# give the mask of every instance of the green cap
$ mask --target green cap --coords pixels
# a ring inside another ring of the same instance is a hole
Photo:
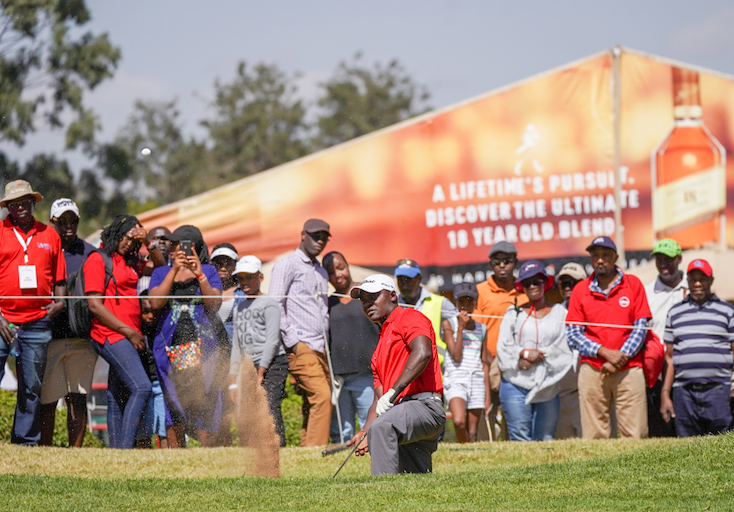
[[[682,254],[682,250],[680,246],[676,241],[672,239],[666,238],[658,241],[655,245],[651,255],[660,254],[666,255],[671,258],[674,258]]]

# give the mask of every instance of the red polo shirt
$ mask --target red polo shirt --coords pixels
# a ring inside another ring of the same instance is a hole
[[[62,250],[60,238],[55,229],[37,221],[27,233],[13,225],[9,218],[6,218],[0,227],[0,297],[19,296],[37,297],[52,296],[56,283],[66,280],[66,265]],[[7,320],[13,323],[25,323],[43,318],[47,312],[41,308],[52,303],[53,299],[0,299],[0,309]],[[28,246],[28,265],[35,266],[37,289],[20,289],[19,267],[25,265],[24,251],[12,228],[14,228]]]
[[[569,304],[566,322],[588,322],[603,325],[585,325],[585,335],[591,340],[609,349],[620,350],[632,331],[631,327],[627,329],[615,327],[608,327],[604,324],[631,326],[638,318],[652,318],[643,284],[636,276],[624,274],[620,283],[611,290],[608,296],[598,292],[592,292],[589,287],[596,275],[592,276],[578,283],[574,288]],[[582,356],[579,361],[589,363],[599,370],[602,366],[606,359],[599,357],[594,358]],[[642,349],[628,363],[623,369],[633,366],[642,366]]]
[[[90,254],[84,266],[85,292],[97,292],[109,297],[119,296],[120,297],[104,299],[104,304],[120,321],[141,333],[141,312],[140,301],[137,297],[138,270],[128,265],[122,257],[116,252],[112,254],[113,266],[113,274],[117,282],[117,288],[114,281],[110,279],[106,290],[104,290],[105,276],[104,260],[98,251]],[[103,325],[97,318],[92,317],[91,339],[103,344],[108,338],[111,344],[125,338],[125,336]]]
[[[431,340],[431,357],[427,366],[421,374],[400,394],[398,398],[422,392],[435,392],[443,395],[443,390],[441,374],[435,340],[435,334],[430,321],[426,316],[412,308],[396,307],[383,324],[378,343],[371,361],[375,388],[382,386],[384,392],[393,387],[402,372],[409,357],[409,344],[416,336],[425,335]]]

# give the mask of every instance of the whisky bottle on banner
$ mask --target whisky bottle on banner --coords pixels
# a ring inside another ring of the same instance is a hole
[[[675,239],[684,247],[699,246],[707,242],[724,243],[724,212],[726,204],[726,153],[724,148],[702,122],[699,76],[695,71],[672,67],[673,110],[674,120],[672,129],[658,146],[653,151],[651,157],[652,183],[652,220],[655,239],[670,237]]]

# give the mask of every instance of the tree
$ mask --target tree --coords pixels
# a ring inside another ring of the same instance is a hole
[[[206,147],[193,139],[187,140],[183,136],[176,99],[169,102],[146,102],[137,100],[126,124],[121,130],[114,143],[116,151],[125,153],[111,158],[120,165],[106,166],[107,174],[121,184],[127,183],[127,193],[139,201],[150,200],[156,205],[169,203],[203,190],[202,184],[207,181],[201,177],[205,170],[202,162]]]
[[[235,80],[228,84],[215,81],[215,119],[201,122],[209,131],[209,136],[213,145],[212,154],[219,180],[227,181],[252,174],[295,159],[308,153],[303,139],[307,128],[305,117],[305,108],[301,100],[296,98],[297,87],[292,83],[296,76],[289,77],[274,65],[257,64],[251,71],[243,60],[238,66]]]
[[[89,32],[80,33],[80,28],[91,19],[84,0],[0,0],[0,140],[23,145],[28,134],[35,130],[40,106],[44,106],[41,116],[52,129],[64,127],[67,113],[73,114],[66,131],[66,145],[71,149],[80,146],[89,151],[98,125],[95,114],[82,104],[84,89],[93,89],[112,74],[120,57],[120,50],[111,44],[106,33],[96,36]]]
[[[318,101],[318,105],[324,110],[317,121],[318,131],[316,144],[321,147],[331,146],[399,122],[431,109],[425,104],[430,97],[426,88],[415,83],[401,64],[394,58],[386,66],[376,63],[372,69],[364,66],[362,62],[362,55],[358,52],[350,62],[342,61],[331,78],[320,85],[324,94]]]

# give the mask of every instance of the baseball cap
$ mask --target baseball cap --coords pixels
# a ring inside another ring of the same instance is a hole
[[[324,231],[330,234],[330,228],[329,224],[324,221],[320,219],[308,219],[304,224],[303,231],[310,233],[316,233],[320,231]]]
[[[359,292],[362,290],[368,293],[376,293],[382,290],[385,290],[397,293],[398,292],[393,279],[387,275],[381,274],[373,274],[364,279],[360,285],[353,288],[350,293],[352,298],[359,298]]]
[[[462,297],[470,297],[474,299],[478,299],[478,292],[475,285],[471,283],[460,283],[454,287],[453,294],[455,299],[458,299]]]
[[[580,281],[587,278],[588,276],[584,268],[581,264],[574,262],[569,262],[563,265],[556,277],[558,280],[563,276],[567,276],[577,281]]]
[[[253,255],[246,255],[239,259],[236,265],[234,270],[233,275],[241,273],[253,274],[261,272],[262,268],[262,261]]]
[[[682,254],[682,250],[680,246],[676,241],[672,239],[666,238],[658,241],[655,245],[651,254],[652,255],[658,254],[662,254],[671,258],[674,258]]]
[[[221,247],[216,249],[212,252],[210,256],[210,261],[219,256],[226,256],[233,260],[238,261],[238,254],[233,250],[227,247]]]
[[[51,206],[50,213],[50,219],[55,220],[59,219],[64,212],[70,211],[74,213],[78,218],[80,214],[79,209],[75,202],[68,198],[61,198],[54,201]]]
[[[525,262],[520,266],[518,279],[515,282],[515,287],[519,292],[523,292],[524,288],[522,285],[522,281],[529,279],[537,275],[543,275],[546,279],[546,284],[545,289],[546,291],[552,287],[554,283],[554,278],[546,273],[544,264],[538,260],[530,260]]]
[[[595,247],[603,247],[612,249],[616,254],[617,250],[616,245],[613,240],[609,237],[605,236],[601,236],[594,239],[591,243],[586,249],[587,252],[589,252]]]
[[[505,241],[500,241],[493,245],[490,250],[488,257],[490,258],[496,253],[503,252],[509,254],[517,254],[516,247],[512,243]]]
[[[394,272],[394,276],[397,277],[403,276],[411,278],[415,277],[421,273],[420,269],[418,265],[414,260],[408,259],[399,260],[396,264],[397,265]]]
[[[687,269],[687,273],[689,273],[693,270],[699,270],[709,277],[713,277],[713,271],[711,266],[706,260],[700,259],[694,259],[689,265]]]

